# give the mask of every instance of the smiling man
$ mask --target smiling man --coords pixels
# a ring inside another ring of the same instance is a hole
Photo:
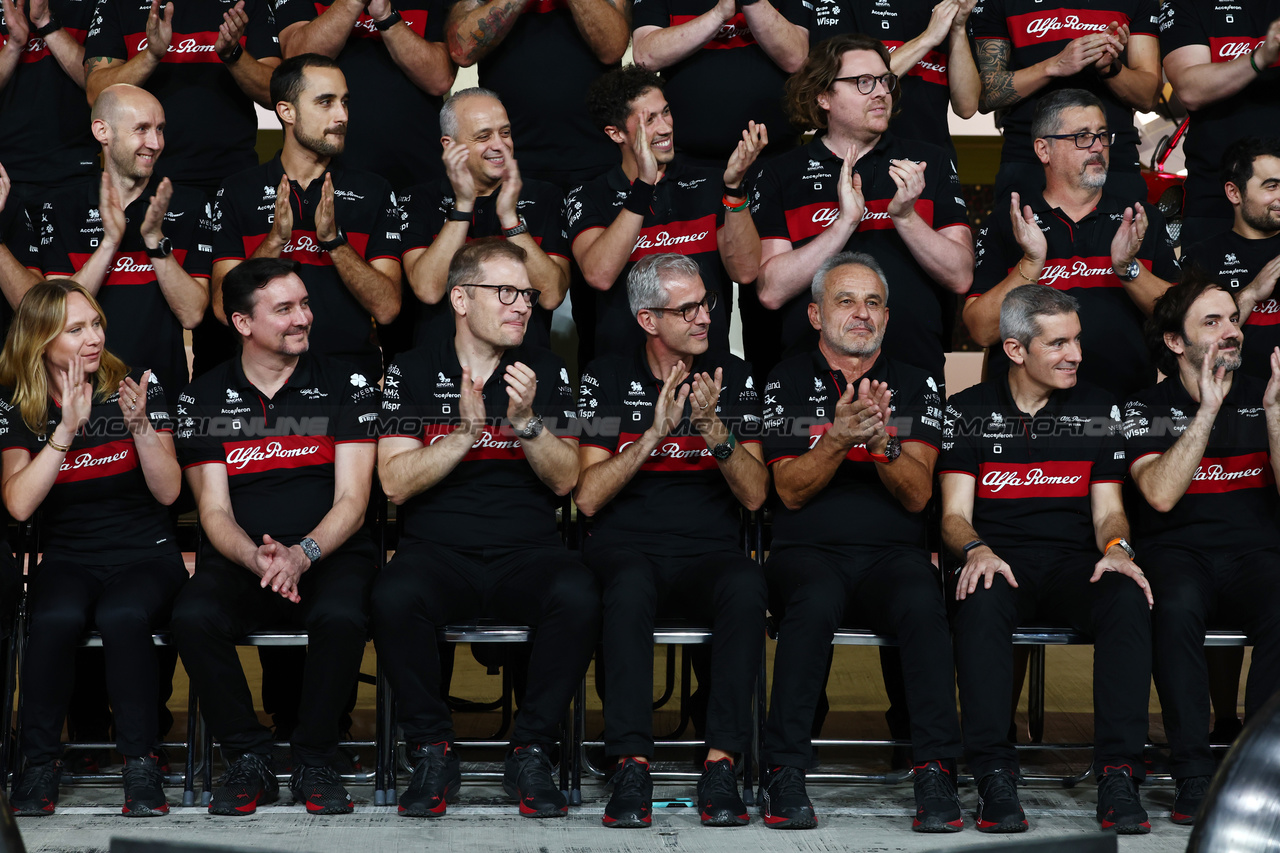
[[[1121,493],[1125,453],[1119,433],[1119,410],[1109,393],[1076,379],[1082,359],[1079,305],[1073,297],[1048,287],[1019,287],[1003,300],[1000,323],[1004,349],[1011,363],[1008,374],[957,393],[948,401],[941,472],[944,547],[963,562],[949,582],[958,603],[954,618],[957,667],[967,763],[978,782],[977,826],[981,832],[1023,832],[1029,827],[1017,796],[1018,758],[1009,738],[1013,673],[1012,631],[1020,624],[1063,624],[1087,634],[1094,640],[1094,772],[1099,784],[1097,815],[1102,827],[1125,834],[1150,832],[1149,820],[1138,799],[1137,784],[1143,778],[1151,663],[1150,590],[1142,571],[1135,565]]]

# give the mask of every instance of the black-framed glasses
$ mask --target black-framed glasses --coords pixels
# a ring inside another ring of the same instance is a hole
[[[705,308],[709,314],[716,306],[718,299],[718,294],[712,291],[705,294],[703,300],[672,307],[656,307],[644,309],[654,312],[661,313],[667,311],[678,312],[686,323],[690,323],[696,320],[699,308]]]
[[[523,296],[527,304],[531,307],[537,306],[541,292],[533,288],[521,289],[508,285],[472,284],[463,284],[462,287],[478,287],[497,291],[499,301],[504,305],[511,305],[515,303],[517,296]]]
[[[1097,133],[1086,131],[1070,134],[1062,134],[1046,135],[1041,138],[1064,140],[1069,139],[1074,140],[1075,146],[1079,149],[1090,149],[1096,140],[1100,142],[1103,148],[1109,148],[1114,141],[1116,135],[1115,132],[1106,131]]]
[[[877,82],[882,83],[887,93],[893,93],[897,88],[899,76],[890,72],[882,75],[863,74],[861,75],[835,78],[832,82],[854,82],[859,92],[864,95],[873,93]]]

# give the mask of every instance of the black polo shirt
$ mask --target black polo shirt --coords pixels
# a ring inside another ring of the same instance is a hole
[[[750,120],[765,124],[770,136],[770,153],[783,151],[795,145],[798,135],[784,111],[784,84],[788,76],[758,44],[742,11],[738,11],[710,40],[691,56],[662,70],[664,92],[673,114],[679,118],[678,149],[700,159],[728,161]],[[632,30],[647,26],[672,27],[687,23],[714,8],[714,0],[635,0],[632,9]],[[764,0],[773,4],[788,22],[803,26],[809,15],[802,0]]]
[[[263,533],[290,547],[310,534],[334,505],[336,446],[346,443],[370,443],[376,440],[375,423],[381,399],[376,377],[353,372],[347,364],[309,353],[301,356],[288,382],[271,397],[260,391],[246,378],[239,355],[199,376],[179,397],[177,444],[183,469],[210,464],[225,465],[233,513],[237,523],[254,542],[261,545]],[[360,532],[345,544],[367,543],[366,535]]]
[[[1250,284],[1263,267],[1280,254],[1280,234],[1266,239],[1248,239],[1230,229],[1207,240],[1183,250],[1181,261],[1183,265],[1194,263],[1206,270],[1214,280],[1234,295]],[[1257,303],[1249,316],[1242,318],[1242,330],[1244,334],[1242,371],[1266,381],[1271,377],[1270,355],[1280,344],[1280,294],[1273,291],[1272,297]]]
[[[608,70],[619,66],[601,63],[581,35],[566,0],[531,0],[502,41],[479,62],[479,85],[499,93],[512,124],[512,136],[520,142],[520,162],[522,173],[550,178],[549,172],[582,172],[597,173],[617,161],[616,147],[589,118],[585,105],[587,91],[591,83]]]
[[[504,376],[507,366],[520,361],[535,372],[538,381],[532,408],[553,435],[571,437],[576,413],[567,370],[561,360],[547,349],[522,347],[506,351],[484,387],[487,427],[461,462],[438,483],[407,501],[401,508],[404,520],[402,547],[421,545],[466,549],[561,545],[555,518],[561,499],[538,478],[506,418],[509,401]],[[454,431],[459,424],[458,407],[462,370],[451,338],[434,340],[398,356],[388,369],[379,430],[381,435],[410,437],[429,445]]]
[[[1138,503],[1137,541],[1202,552],[1238,554],[1261,548],[1280,548],[1280,532],[1275,524],[1279,505],[1262,402],[1266,383],[1238,372],[1214,422],[1208,444],[1187,491],[1168,513],[1157,512],[1144,500]],[[1130,467],[1145,456],[1167,452],[1182,435],[1199,408],[1176,375],[1141,393],[1125,405],[1123,426]]]
[[[6,205],[4,210],[0,211],[0,242],[7,248],[19,264],[38,273],[42,273],[39,255],[39,239],[28,208],[17,199],[11,196],[11,203]],[[13,310],[6,299],[0,297],[0,340],[6,335],[13,316]]]
[[[894,97],[896,113],[892,119],[892,131],[901,138],[925,141],[943,148],[955,159],[954,146],[949,129],[948,116],[950,108],[949,69],[949,43],[945,38],[942,43],[930,51],[899,80],[899,90]],[[932,3],[892,3],[888,0],[845,2],[838,0],[814,0],[806,25],[811,46],[834,36],[849,33],[862,33],[880,39],[891,53],[924,32],[931,18]]]
[[[312,351],[350,362],[376,380],[382,373],[381,355],[375,342],[372,318],[343,282],[328,253],[318,246],[314,216],[323,192],[323,177],[318,177],[305,189],[291,180],[292,236],[279,257],[300,262],[314,318],[311,334]],[[334,168],[329,170],[335,190],[335,220],[353,249],[368,262],[381,257],[400,261],[402,218],[396,197],[385,180],[369,172]],[[270,232],[277,188],[284,173],[279,154],[273,160],[229,177],[219,189],[215,217],[214,261],[248,259]]]
[[[1187,170],[1184,210],[1190,216],[1232,219],[1233,210],[1225,195],[1219,174],[1223,152],[1234,142],[1245,135],[1272,136],[1280,125],[1280,101],[1275,94],[1280,82],[1278,63],[1258,74],[1249,85],[1235,94],[1191,112],[1191,119],[1184,142]],[[1246,55],[1263,42],[1270,23],[1280,17],[1280,0],[1164,0],[1160,23],[1161,48],[1164,55],[1189,45],[1203,45],[1209,48],[1212,63],[1223,63]]]
[[[706,290],[719,293],[709,333],[712,350],[728,350],[732,284],[723,266],[718,247],[718,231],[724,224],[722,171],[683,164],[678,154],[659,179],[649,214],[645,215],[636,245],[617,280],[608,291],[594,293],[596,308],[596,353],[631,353],[644,344],[644,335],[628,305],[626,281],[632,266],[646,255],[676,252],[696,261]],[[570,244],[589,229],[604,229],[612,224],[621,210],[631,185],[620,165],[570,192],[565,200],[565,216]]]
[[[100,148],[90,132],[90,110],[83,91],[59,65],[44,39],[31,35],[11,78],[0,92],[0,160],[13,180],[49,187],[96,175]],[[49,7],[62,23],[63,30],[83,45],[94,10],[94,0],[49,0]],[[8,42],[8,28],[0,25],[0,44]]]
[[[430,247],[440,232],[455,201],[453,188],[447,177],[411,188],[398,196],[404,214],[403,253]],[[531,179],[523,179],[517,210],[526,222],[529,234],[545,253],[571,259],[571,252],[561,219],[563,199],[559,190],[552,184]],[[430,336],[452,337],[454,332],[453,314],[446,299],[435,305],[422,305],[414,331],[414,343],[419,346]],[[496,207],[500,187],[489,195],[476,197],[466,242],[484,237],[502,236],[502,228]],[[524,343],[549,348],[553,312],[535,305]]]
[[[828,548],[871,547],[889,546],[923,548],[926,536],[923,515],[907,511],[882,483],[865,444],[852,447],[826,487],[799,510],[789,510],[779,501],[774,504],[774,548],[811,545]],[[803,456],[830,428],[837,402],[847,387],[843,372],[831,368],[819,349],[782,361],[770,375],[764,392],[765,460],[771,466],[780,460]],[[863,378],[888,383],[892,395],[890,428],[903,443],[914,441],[939,449],[942,435],[942,402],[936,381],[923,370],[881,354]]]
[[[1047,240],[1047,258],[1039,282],[1070,294],[1080,302],[1083,359],[1079,372],[1080,380],[1102,386],[1119,400],[1153,383],[1155,374],[1142,333],[1145,318],[1112,269],[1111,244],[1129,203],[1104,191],[1095,209],[1078,223],[1057,208],[1051,208],[1039,192],[1022,199],[1031,209]],[[1025,255],[1014,236],[1008,211],[989,216],[977,239],[974,281],[969,300],[986,293],[1005,279]],[[1138,255],[1139,262],[1162,280],[1176,282],[1180,273],[1162,216],[1154,205],[1143,205],[1150,222]],[[999,346],[992,348],[992,366],[1007,371],[1007,362]]]
[[[176,556],[178,552],[167,509],[158,502],[147,486],[134,441],[120,410],[118,390],[112,389],[107,399],[94,399],[88,420],[65,455],[55,482],[41,505],[41,545],[45,558],[65,558],[96,566],[114,567],[165,556]],[[12,393],[6,390],[0,403],[0,450],[18,448],[35,457],[61,421],[60,406],[50,401],[44,435],[33,433],[12,401]],[[156,431],[170,431],[171,422],[162,385],[154,380],[148,383],[146,404],[148,417]],[[134,380],[141,379],[141,369],[132,373]]]
[[[160,100],[166,115],[166,152],[159,169],[176,182],[206,183],[216,181],[256,163],[257,118],[252,99],[241,90],[214,50],[223,15],[236,4],[231,0],[174,2],[172,41],[160,65],[143,86]],[[99,0],[85,43],[85,58],[106,57],[128,60],[146,48],[146,24],[151,4],[140,0]],[[240,43],[257,59],[280,56],[277,31],[269,0],[244,0],[249,23]]]
[[[146,253],[140,229],[160,178],[154,176],[144,192],[125,209],[126,230],[111,267],[96,296],[105,313],[108,349],[139,372],[150,368],[168,391],[171,404],[189,379],[182,326],[158,285],[152,260]],[[97,182],[85,182],[52,195],[42,204],[40,254],[44,274],[71,277],[83,268],[99,244],[104,232],[98,207],[99,197]],[[173,245],[173,256],[189,275],[206,279],[211,276],[213,232],[203,192],[177,185],[161,228]]]
[[[343,162],[353,167],[367,169],[385,178],[396,190],[443,175],[438,115],[444,99],[421,90],[392,59],[366,9],[359,15],[337,59],[350,91],[349,120]],[[445,0],[397,0],[395,8],[412,31],[429,42],[444,43]],[[293,24],[312,21],[332,6],[332,0],[277,0],[275,7],[276,22],[280,31]],[[388,122],[393,120],[395,129],[389,133]]]
[[[1010,42],[1009,71],[1017,71],[1056,56],[1071,40],[1104,30],[1113,21],[1129,26],[1131,35],[1158,37],[1159,0],[1049,0],[980,0],[969,19],[971,35],[978,41],[998,39]],[[1137,174],[1140,168],[1137,149],[1139,137],[1134,121],[1134,111],[1117,97],[1091,66],[1071,77],[1054,80],[1002,113],[1004,141],[1001,163],[1038,164],[1033,148],[1030,127],[1036,104],[1044,95],[1062,88],[1082,88],[1096,95],[1103,103],[1108,128],[1117,134],[1110,151],[1110,165],[1113,171]]]
[[[1122,483],[1125,476],[1125,450],[1119,427],[1120,410],[1111,393],[1083,381],[1071,388],[1054,390],[1044,407],[1032,417],[1020,410],[1014,400],[1006,376],[965,389],[948,400],[939,473],[965,474],[975,479],[973,527],[998,555],[1007,550],[1039,549],[1063,552],[1097,552],[1089,488],[1096,483]]]
[[[740,529],[740,506],[707,443],[690,422],[690,406],[687,400],[679,423],[630,480],[597,514],[590,534],[593,545],[638,547],[647,553],[675,556],[736,550]],[[651,371],[643,347],[632,356],[612,355],[592,361],[582,376],[579,392],[580,443],[618,454],[653,425],[654,411],[663,383]],[[716,368],[723,368],[722,388],[715,413],[742,444],[761,442],[761,404],[748,363],[728,353],[708,353],[695,358],[689,379],[704,372],[714,377]]]
[[[888,170],[891,158],[926,162],[925,188],[915,206],[920,216],[936,230],[955,225],[968,226],[967,212],[954,164],[943,150],[927,143],[899,138],[888,132],[853,167],[861,176],[867,212],[844,249],[871,253],[883,267],[890,287],[889,306],[895,310],[884,341],[885,354],[914,365],[937,377],[944,374],[943,312],[953,310],[950,297],[930,279],[896,231],[886,209],[897,190]],[[788,239],[794,249],[805,245],[837,219],[839,209],[837,184],[844,158],[828,149],[820,137],[765,164],[752,190],[752,213],[761,239]],[[781,343],[785,353],[816,347],[817,334],[808,321],[808,289],[780,308]]]

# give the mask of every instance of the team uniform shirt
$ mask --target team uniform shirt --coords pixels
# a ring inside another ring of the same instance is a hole
[[[1142,333],[1145,318],[1113,271],[1110,245],[1122,221],[1126,203],[1104,191],[1095,209],[1077,223],[1059,209],[1051,207],[1038,192],[1022,199],[1031,209],[1047,241],[1047,256],[1039,282],[1069,294],[1079,301],[1083,356],[1078,379],[1101,386],[1120,399],[1153,383],[1155,374]],[[1008,214],[991,215],[978,235],[974,281],[969,300],[989,292],[1014,271],[1025,254],[1015,239]],[[1176,283],[1179,277],[1178,266],[1163,218],[1153,205],[1143,205],[1150,221],[1136,260],[1159,278]],[[992,347],[992,366],[1004,372],[1008,363],[1000,347]]]
[[[871,253],[884,269],[891,290],[889,304],[897,309],[884,340],[885,354],[923,369],[935,377],[944,375],[944,312],[953,311],[951,299],[923,270],[897,232],[886,210],[897,190],[888,170],[891,158],[926,162],[925,187],[914,207],[919,215],[936,230],[955,225],[968,226],[967,213],[954,163],[938,147],[915,140],[899,139],[890,131],[852,167],[860,174],[867,212],[844,249]],[[837,184],[843,160],[818,139],[767,162],[752,188],[752,214],[761,239],[790,240],[793,250],[806,244],[837,220],[839,209]],[[810,325],[807,312],[811,299],[807,288],[780,309],[781,342],[784,354],[812,348],[817,342],[817,332]]]
[[[440,176],[443,172],[438,114],[444,100],[417,87],[394,61],[383,43],[383,34],[375,28],[372,17],[364,10],[357,18],[342,50],[336,57],[350,90],[349,119],[343,162],[354,167],[370,170],[385,178],[396,190]],[[429,42],[444,43],[445,0],[397,0],[395,8],[412,31]],[[275,15],[279,31],[295,23],[311,21],[327,11],[333,0],[276,0]],[[389,133],[388,120],[394,116],[394,130]]]
[[[783,151],[794,146],[798,137],[783,108],[785,82],[788,76],[758,44],[742,11],[738,11],[707,43],[689,57],[663,70],[664,92],[673,114],[679,119],[679,149],[701,159],[728,161],[750,120],[765,124],[770,134],[770,151]],[[632,9],[632,30],[647,26],[674,27],[689,22],[715,7],[713,0],[635,0]],[[802,0],[771,0],[788,22],[803,26],[809,15]]]
[[[1250,84],[1235,94],[1190,112],[1190,121],[1184,142],[1187,169],[1184,210],[1190,215],[1231,220],[1234,212],[1225,196],[1219,174],[1223,153],[1233,142],[1246,135],[1272,135],[1280,124],[1280,101],[1275,97],[1280,76],[1277,63],[1257,74]],[[1263,42],[1270,23],[1280,17],[1280,0],[1233,0],[1165,0],[1161,11],[1160,32],[1162,54],[1166,55],[1190,44],[1208,46],[1212,63],[1225,63],[1247,55]]]
[[[372,317],[344,284],[328,252],[319,247],[314,216],[321,199],[324,176],[315,178],[306,190],[291,180],[292,236],[279,256],[302,264],[301,277],[306,285],[314,318],[310,339],[313,352],[348,361],[376,380],[382,373],[381,356],[375,341]],[[350,245],[366,262],[381,258],[400,259],[402,218],[396,197],[385,180],[371,173],[334,168],[329,170],[334,188],[335,221]],[[213,214],[215,222],[214,260],[247,260],[270,233],[277,188],[284,173],[279,154],[271,161],[229,177],[220,189]]]
[[[555,515],[561,501],[536,475],[506,418],[509,402],[504,375],[507,367],[520,361],[534,371],[538,380],[532,410],[544,420],[544,428],[556,436],[571,437],[576,413],[567,370],[559,357],[540,347],[519,347],[506,352],[483,388],[487,426],[463,459],[439,482],[404,503],[402,547],[426,545],[459,549],[508,548],[531,546],[560,547]],[[431,445],[459,427],[459,403],[462,372],[452,339],[438,339],[399,355],[388,370],[379,430],[381,435],[410,437]]]
[[[1184,265],[1194,263],[1205,269],[1214,280],[1234,295],[1250,284],[1263,267],[1280,254],[1280,235],[1264,239],[1250,239],[1230,230],[1184,250],[1181,261]],[[1270,298],[1258,302],[1249,316],[1241,318],[1244,338],[1242,372],[1261,378],[1265,382],[1271,377],[1270,356],[1275,347],[1280,345],[1280,295],[1274,292]]]
[[[12,77],[0,92],[0,161],[13,180],[49,187],[96,175],[100,148],[90,131],[90,109],[84,92],[60,66],[44,39],[31,35]],[[62,23],[62,28],[80,44],[84,43],[94,9],[94,0],[50,0],[49,7]],[[0,44],[8,43],[8,28],[0,25]]]
[[[114,567],[179,553],[166,508],[158,502],[147,486],[134,440],[120,409],[118,390],[112,389],[110,396],[100,401],[95,396],[86,425],[78,432],[62,462],[57,477],[41,505],[42,547],[45,558],[71,559],[95,566]],[[8,391],[0,403],[0,450],[21,449],[33,457],[41,451],[61,420],[60,407],[51,401],[43,436],[29,429]],[[146,413],[156,432],[170,432],[170,418],[161,384],[153,379],[147,386]],[[139,381],[142,371],[135,371],[132,378]]]
[[[217,366],[196,379],[180,396],[176,414],[178,457],[184,469],[211,464],[225,465],[235,523],[258,545],[265,534],[290,547],[309,535],[333,507],[335,492],[335,462],[337,446],[348,443],[373,443],[376,439],[375,423],[381,399],[376,377],[355,372],[341,362],[308,353],[301,356],[286,384],[271,397],[259,391],[245,375],[239,356]],[[344,546],[368,543],[364,533],[353,536]]]
[[[973,527],[998,555],[1007,550],[1034,550],[1097,553],[1089,489],[1095,483],[1122,483],[1125,475],[1125,450],[1119,426],[1120,411],[1113,396],[1098,386],[1079,381],[1073,388],[1054,390],[1043,408],[1032,417],[1019,409],[1011,393],[1006,376],[971,387],[954,395],[948,400],[939,473],[963,474],[975,479]]]
[[[774,547],[813,546],[838,549],[893,546],[923,548],[926,528],[921,514],[909,512],[885,488],[865,444],[852,446],[828,484],[799,510],[790,510],[779,501],[774,504]],[[764,399],[764,446],[766,463],[771,466],[782,460],[798,457],[812,449],[831,426],[837,403],[847,386],[843,373],[831,367],[819,349],[782,361],[769,376]],[[890,427],[902,443],[921,442],[937,450],[942,444],[942,402],[936,381],[927,372],[881,353],[864,378],[888,383],[892,395]]]
[[[150,369],[169,393],[171,404],[189,379],[182,326],[162,292],[139,230],[160,178],[154,178],[139,197],[125,209],[126,230],[111,267],[96,296],[104,312],[107,325],[107,348],[134,370]],[[40,261],[46,275],[72,277],[84,267],[104,235],[97,182],[86,182],[50,196],[41,209]],[[203,192],[177,185],[174,189],[161,229],[173,244],[173,257],[190,276],[207,279],[211,276],[213,231]]]
[[[520,141],[520,166],[523,174],[584,171],[599,172],[617,160],[616,146],[592,123],[585,108],[586,94],[591,83],[605,72],[619,66],[600,63],[580,33],[566,0],[531,0],[502,41],[479,64],[479,85],[498,93],[506,108],[511,122],[512,137]]]
[[[37,272],[41,272],[39,255],[38,237],[29,212],[24,205],[15,203],[7,205],[0,213],[0,241],[21,265]],[[13,316],[13,310],[6,299],[0,298],[0,338],[6,335]]]
[[[631,479],[596,515],[590,536],[594,545],[635,547],[652,554],[683,556],[737,549],[741,508],[706,441],[689,420],[690,404],[686,401],[681,420]],[[594,360],[582,375],[579,392],[580,443],[617,454],[636,441],[653,425],[654,409],[664,382],[653,375],[643,348],[631,356],[613,355]],[[741,443],[761,443],[761,404],[748,363],[730,354],[710,353],[695,357],[689,379],[703,371],[714,378],[716,368],[723,368],[722,388],[716,408],[717,415]]]
[[[894,97],[895,105],[902,104],[892,121],[892,130],[901,138],[921,140],[944,148],[954,158],[954,145],[949,131],[948,114],[950,107],[949,70],[949,43],[945,40],[931,50],[899,80],[899,90]],[[889,0],[861,0],[851,3],[838,0],[815,0],[807,22],[810,44],[815,45],[833,36],[849,33],[862,33],[880,39],[891,53],[926,30],[933,7],[926,3],[893,3]]]
[[[632,266],[646,255],[675,252],[696,261],[706,290],[719,293],[709,332],[711,350],[728,350],[732,284],[720,258],[717,235],[724,222],[722,173],[712,169],[683,164],[678,154],[659,179],[649,213],[644,216],[641,232],[623,270],[609,290],[594,293],[596,306],[596,353],[630,353],[644,344],[644,335],[628,305],[626,281]],[[632,186],[620,165],[570,192],[564,201],[569,245],[587,230],[608,228],[617,217]]]
[[[143,86],[160,100],[166,117],[166,146],[161,169],[176,182],[212,183],[256,163],[257,118],[252,99],[241,90],[214,50],[223,15],[236,4],[231,0],[174,3],[172,41],[159,66]],[[86,58],[109,57],[128,60],[147,48],[146,24],[151,4],[144,0],[99,0],[85,43]],[[280,56],[277,32],[269,0],[244,0],[249,22],[240,43],[256,60]]]
[[[1207,445],[1187,490],[1168,513],[1157,512],[1144,500],[1139,502],[1136,541],[1201,552],[1244,553],[1255,549],[1280,547],[1280,534],[1275,521],[1280,506],[1271,461],[1263,399],[1266,384],[1259,379],[1237,372],[1216,418]],[[1139,394],[1125,406],[1123,427],[1130,467],[1143,457],[1167,452],[1184,433],[1199,408],[1176,375]]]
[[[412,188],[398,197],[404,214],[403,252],[429,248],[438,236],[455,201],[454,191],[447,177]],[[523,179],[517,210],[527,223],[528,233],[546,254],[571,259],[570,247],[561,220],[563,199],[559,190],[552,184],[531,179]],[[414,343],[420,345],[430,336],[452,337],[454,333],[453,313],[446,299],[435,305],[423,304],[414,332]],[[501,236],[503,230],[495,207],[500,188],[489,195],[476,197],[466,242],[486,237]],[[552,312],[535,305],[525,339],[526,344],[549,347]]]
[[[1112,21],[1129,27],[1131,36],[1159,36],[1159,0],[1061,0],[1047,5],[1038,0],[980,0],[969,19],[971,36],[978,41],[997,39],[1010,42],[1009,71],[1017,71],[1054,57],[1073,39],[1104,31]],[[1054,80],[1006,110],[1002,119],[1004,142],[1000,162],[1037,165],[1030,128],[1036,105],[1042,97],[1057,89],[1078,88],[1091,92],[1103,102],[1108,129],[1117,133],[1110,151],[1110,164],[1113,171],[1137,174],[1140,168],[1137,149],[1139,137],[1134,121],[1134,111],[1117,97],[1091,66],[1072,76]]]

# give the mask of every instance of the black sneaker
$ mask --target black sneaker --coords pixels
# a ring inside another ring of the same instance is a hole
[[[279,785],[265,758],[254,753],[246,752],[228,768],[215,791],[208,807],[209,813],[214,815],[235,816],[253,814],[258,806],[275,802],[279,795]]]
[[[1181,825],[1193,825],[1202,803],[1209,789],[1211,780],[1211,776],[1196,776],[1177,780],[1175,799],[1172,810],[1171,819],[1173,823]]]
[[[23,770],[14,790],[10,803],[14,815],[31,816],[43,816],[53,814],[57,804],[63,765],[60,759],[40,764],[28,764]]]
[[[165,815],[170,811],[163,789],[164,776],[160,764],[160,757],[153,753],[139,757],[124,756],[123,781],[125,796],[122,814],[132,817],[145,817]]]
[[[701,822],[704,826],[723,827],[741,826],[749,823],[749,813],[741,798],[733,762],[726,758],[715,761],[705,761],[703,773],[697,785],[697,799]]]
[[[327,766],[310,766],[299,763],[292,772],[289,785],[295,803],[304,803],[308,813],[319,815],[347,814],[354,810],[354,801],[343,785],[339,776],[333,769]]]
[[[1027,831],[1029,826],[1018,797],[1016,772],[1005,769],[999,769],[983,777],[978,784],[979,799],[976,815],[976,824],[979,831],[991,833],[1018,833]]]
[[[456,802],[461,784],[460,761],[451,744],[446,741],[432,744],[419,744],[409,753],[415,767],[408,788],[399,798],[398,811],[401,815],[412,817],[438,817],[445,814],[448,803]]]
[[[1104,766],[1102,775],[1098,782],[1098,795],[1097,816],[1103,830],[1113,829],[1119,834],[1148,834],[1151,828],[1147,813],[1141,804],[1137,783],[1132,777],[1132,768],[1128,765]]]
[[[518,800],[520,815],[537,818],[565,816],[568,810],[568,804],[558,785],[553,780],[551,762],[540,745],[532,744],[513,748],[506,756],[503,789],[508,795]]]
[[[925,833],[959,832],[964,828],[961,806],[952,774],[937,761],[930,761],[914,767],[914,791],[917,810],[912,826],[914,831]]]
[[[614,828],[646,828],[652,824],[652,798],[653,788],[649,765],[633,758],[626,758],[617,768],[610,782],[614,789],[602,818],[603,826]]]
[[[778,766],[769,769],[766,774],[760,809],[767,827],[777,829],[816,829],[817,823],[812,804],[806,793],[804,770],[794,767]]]

